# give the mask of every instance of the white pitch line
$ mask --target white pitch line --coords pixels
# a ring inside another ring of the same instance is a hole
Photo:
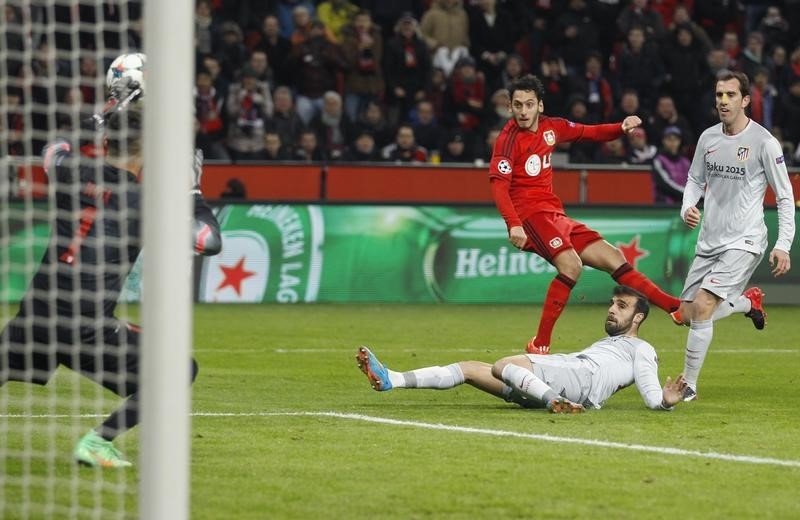
[[[800,468],[800,460],[790,460],[702,451],[599,440],[500,430],[404,420],[349,413],[331,412],[196,412],[191,414],[194,417],[273,417],[277,416],[300,417],[325,417],[399,426],[405,426],[433,430],[527,439],[548,442],[570,444],[619,449],[667,455],[673,455],[753,464]],[[65,414],[43,414],[39,415],[7,414],[0,416],[0,418],[95,418],[103,416],[92,414],[69,415]]]
[[[352,353],[355,349],[315,348],[279,348],[275,349],[269,348],[260,349],[254,348],[239,349],[227,348],[216,349],[212,348],[194,349],[194,353],[240,353],[245,354],[258,353],[296,354],[319,353]],[[445,352],[482,353],[491,352],[519,352],[518,350],[512,349],[484,348],[437,348],[433,349],[421,348],[414,349],[400,349],[399,351],[405,353],[418,353],[422,351]],[[716,349],[712,347],[708,352],[722,354],[800,354],[800,349]],[[657,351],[663,353],[684,353],[684,349],[658,349]],[[392,352],[397,352],[397,349],[392,349]]]

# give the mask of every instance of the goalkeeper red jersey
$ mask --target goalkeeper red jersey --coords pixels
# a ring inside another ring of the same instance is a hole
[[[586,125],[559,118],[540,116],[536,131],[520,129],[515,120],[510,120],[502,130],[495,144],[489,168],[489,174],[494,200],[508,227],[521,226],[523,219],[536,212],[564,213],[562,202],[553,191],[553,173],[551,162],[552,153],[558,143],[584,140],[597,141],[608,141],[623,135],[621,123]]]

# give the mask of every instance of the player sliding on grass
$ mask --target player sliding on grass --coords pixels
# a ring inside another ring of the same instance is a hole
[[[645,295],[650,302],[669,313],[678,309],[680,301],[664,292],[629,264],[619,250],[604,240],[598,232],[566,216],[562,203],[553,190],[552,152],[558,143],[586,140],[607,141],[618,137],[642,124],[638,116],[627,116],[621,123],[585,125],[543,115],[543,101],[544,89],[539,79],[530,74],[512,83],[509,88],[513,119],[506,124],[496,142],[489,168],[489,175],[495,203],[508,228],[510,242],[517,248],[537,254],[553,265],[559,272],[546,293],[541,317],[536,335],[528,342],[527,353],[549,354],[552,331],[580,275],[584,264],[607,272],[619,283],[630,287]]]
[[[140,333],[138,327],[115,318],[114,313],[123,284],[140,252],[141,188],[139,181],[143,168],[141,111],[133,105],[114,110],[106,120],[107,155],[103,164],[73,155],[71,143],[61,140],[46,146],[44,166],[55,196],[51,202],[55,208],[51,240],[27,293],[20,303],[18,313],[0,334],[0,387],[9,380],[45,385],[61,364],[92,379],[127,400],[100,425],[83,436],[72,453],[81,464],[106,467],[130,467],[113,444],[113,438],[138,424],[139,417],[139,395]],[[219,224],[199,192],[202,156],[196,154],[194,178],[194,221],[192,247],[197,254],[216,255],[221,247]],[[186,370],[191,370],[193,381],[197,371],[197,363],[187,360]]]
[[[659,384],[657,355],[652,346],[638,337],[638,329],[649,313],[649,306],[644,296],[634,290],[624,286],[616,286],[613,292],[605,323],[606,337],[577,353],[548,355],[524,354],[504,358],[492,364],[475,361],[463,361],[444,366],[427,367],[400,373],[387,369],[367,347],[360,347],[356,356],[357,363],[375,390],[386,391],[395,388],[416,388],[449,389],[465,383],[510,402],[514,402],[524,407],[545,407],[552,413],[579,413],[588,408],[600,408],[608,398],[619,390],[635,383],[648,408],[669,410],[682,400],[686,384],[681,374],[674,380],[668,377],[663,388]]]
[[[757,329],[762,329],[765,324],[761,290],[755,287],[741,293],[763,257],[768,245],[767,228],[764,222],[763,199],[768,185],[774,190],[778,209],[778,236],[769,258],[773,275],[777,277],[787,273],[791,266],[789,253],[795,234],[795,203],[781,145],[769,131],[747,117],[745,110],[750,103],[750,85],[748,77],[740,72],[727,72],[717,78],[715,89],[716,106],[721,122],[705,130],[699,139],[689,173],[680,214],[690,229],[701,225],[694,258],[685,282],[678,319],[690,324],[686,347],[684,371],[688,385],[685,400],[695,400],[698,378],[712,339],[713,321],[739,311],[751,318]],[[701,221],[701,211],[695,206],[702,196],[704,200],[705,214]]]

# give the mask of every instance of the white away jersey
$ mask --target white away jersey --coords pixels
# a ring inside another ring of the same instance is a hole
[[[766,129],[751,119],[744,130],[733,136],[723,134],[722,122],[709,128],[700,136],[690,169],[680,215],[684,216],[687,209],[695,205],[703,195],[705,200],[700,232],[696,247],[696,254],[703,256],[715,255],[730,249],[738,249],[760,254],[767,249],[767,228],[764,222],[763,201],[767,185],[771,186],[776,196],[779,220],[779,234],[774,248],[789,252],[794,238],[794,198],[780,144]]]
[[[661,386],[658,377],[658,360],[654,348],[647,342],[639,338],[624,336],[614,336],[601,339],[582,351],[575,354],[578,358],[588,360],[587,367],[593,372],[591,387],[588,398],[598,409],[613,393],[634,383],[648,407],[652,409],[659,408],[663,398]]]

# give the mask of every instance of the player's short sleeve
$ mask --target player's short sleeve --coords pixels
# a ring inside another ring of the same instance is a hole
[[[509,180],[513,170],[513,161],[514,139],[516,132],[509,132],[506,127],[500,134],[495,143],[491,160],[489,166],[489,177]]]
[[[555,132],[556,143],[569,142],[578,140],[583,136],[585,128],[583,124],[574,122],[563,118],[548,118]]]

